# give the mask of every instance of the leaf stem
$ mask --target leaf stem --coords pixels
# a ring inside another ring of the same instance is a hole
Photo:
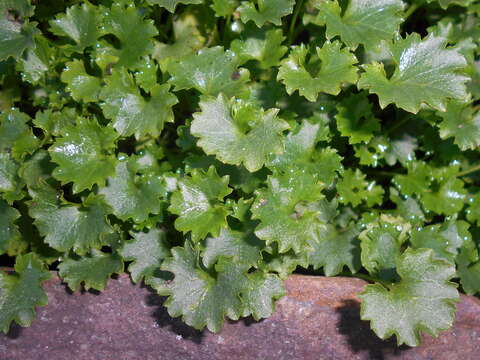
[[[291,20],[290,25],[287,42],[287,46],[290,46],[293,41],[295,27],[296,21],[304,2],[304,0],[298,0],[296,3],[293,15]]]
[[[457,175],[457,177],[461,177],[463,176],[470,175],[470,174],[480,170],[480,165],[477,165],[470,168],[460,172]]]
[[[390,134],[394,131],[398,129],[398,128],[402,126],[413,118],[412,116],[406,116],[401,120],[397,122],[391,127],[388,129],[386,129],[386,133],[389,135]]]
[[[411,5],[410,5],[408,9],[405,14],[404,18],[405,20],[409,18],[419,7],[419,4],[415,3]]]

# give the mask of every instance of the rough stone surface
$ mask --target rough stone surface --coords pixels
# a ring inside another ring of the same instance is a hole
[[[50,280],[46,286],[49,297],[49,305],[38,310],[37,319],[30,328],[13,327],[8,335],[0,335],[0,360],[142,360],[173,359],[177,360],[248,359],[316,359],[449,359],[478,359],[480,352],[480,302],[476,298],[463,296],[458,306],[456,325],[436,339],[425,336],[423,345],[417,348],[397,348],[393,339],[386,341],[379,340],[369,329],[368,323],[361,321],[359,317],[359,303],[355,295],[366,283],[360,279],[293,276],[286,281],[288,295],[278,302],[275,314],[271,318],[258,322],[247,320],[227,323],[220,335],[196,331],[183,324],[179,319],[171,319],[161,305],[163,300],[145,287],[133,286],[127,276],[123,275],[109,283],[108,288],[101,294],[90,292],[71,294],[58,279]]]

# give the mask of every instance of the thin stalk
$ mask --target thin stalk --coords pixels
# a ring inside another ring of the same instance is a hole
[[[408,9],[405,14],[404,18],[405,20],[409,18],[419,7],[419,4],[413,3],[415,4],[410,5]]]
[[[394,124],[394,125],[385,131],[387,132],[385,133],[390,134],[397,129],[402,126],[413,118],[412,116],[406,116],[406,117],[399,121]]]
[[[467,176],[465,175],[470,175],[470,174],[480,170],[480,165],[477,165],[470,168],[458,173],[457,176],[458,177]]]
[[[298,0],[296,3],[292,19],[290,23],[290,27],[289,29],[287,45],[290,46],[293,41],[295,28],[296,21],[304,2],[304,0]]]

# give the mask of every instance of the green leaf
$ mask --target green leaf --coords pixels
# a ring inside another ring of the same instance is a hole
[[[157,66],[153,60],[149,57],[145,57],[137,66],[134,73],[135,77],[135,81],[141,88],[147,92],[151,92],[155,87],[157,83]]]
[[[372,93],[378,94],[380,105],[383,109],[389,104],[393,103],[398,107],[416,114],[423,103],[439,111],[446,111],[446,100],[451,99],[462,101],[468,100],[465,85],[469,78],[459,72],[467,66],[465,58],[456,48],[446,48],[447,42],[445,38],[430,35],[422,40],[419,34],[413,33],[395,41],[389,48],[390,55],[395,65],[395,71],[391,77],[387,77],[383,64],[376,62],[362,66],[365,71],[361,76],[357,86],[361,89],[367,89]]]
[[[135,84],[132,76],[124,69],[114,69],[111,76],[105,79],[106,85],[102,90],[99,97],[104,101],[101,105],[105,117],[113,120],[113,127],[123,136],[135,135],[137,139],[146,135],[158,136],[163,129],[165,123],[174,121],[172,106],[178,102],[177,98],[169,92],[169,84],[155,85],[151,90],[149,99],[144,98]]]
[[[403,22],[402,13],[405,4],[400,0],[349,0],[348,5],[342,14],[342,9],[337,0],[318,1],[313,4],[319,12],[314,21],[317,25],[326,25],[326,35],[328,39],[339,36],[346,45],[355,49],[360,44],[364,45],[368,48],[372,48],[379,44],[382,40],[390,40],[398,33],[399,25]]]
[[[466,216],[468,220],[472,223],[480,224],[480,193],[477,193],[469,198],[468,203],[468,208],[466,211]]]
[[[357,273],[361,266],[360,259],[360,250],[358,237],[359,231],[358,227],[353,225],[341,230],[332,225],[327,225],[320,229],[318,237],[310,239],[309,244],[312,249],[309,253],[309,263],[314,269],[318,269],[322,267],[326,276],[334,276],[340,274],[346,265],[352,273]]]
[[[112,34],[116,36],[120,42],[120,48],[111,48],[110,53],[118,59],[117,64],[119,66],[131,67],[136,65],[142,57],[152,53],[153,47],[153,37],[159,33],[152,20],[145,20],[139,8],[136,8],[134,3],[128,2],[119,2],[112,5],[111,9],[104,9],[102,34]]]
[[[7,60],[10,56],[15,59],[19,59],[26,49],[35,49],[35,42],[34,37],[40,32],[36,27],[37,23],[28,21],[28,18],[33,15],[33,8],[27,0],[5,0],[0,3],[0,61]]]
[[[434,258],[433,251],[428,249],[421,249],[415,250],[407,249],[403,255],[397,260],[397,271],[402,280],[398,283],[390,285],[387,288],[379,284],[367,285],[364,291],[359,296],[362,301],[361,308],[361,319],[371,321],[372,330],[381,338],[386,339],[395,333],[398,345],[405,344],[416,347],[420,342],[420,332],[424,331],[435,337],[442,331],[452,326],[455,312],[455,303],[460,299],[455,284],[449,281],[455,274],[455,267],[446,261]]]
[[[397,189],[392,187],[390,190],[390,198],[397,206],[397,208],[394,212],[394,214],[400,216],[410,223],[415,224],[419,223],[423,224],[426,219],[418,201],[412,197],[406,196],[401,196]]]
[[[253,233],[236,231],[229,229],[222,228],[218,237],[208,237],[205,242],[205,250],[203,254],[203,264],[208,268],[212,267],[222,256],[225,257],[231,258],[234,263],[246,267],[255,266],[261,257],[261,251],[264,247],[261,241],[252,234]]]
[[[56,136],[62,135],[63,131],[63,127],[70,125],[75,125],[77,118],[77,114],[74,108],[64,107],[61,111],[57,111],[49,109],[42,111],[38,111],[33,121],[34,125],[39,128],[42,129],[45,135]]]
[[[270,154],[277,154],[283,151],[282,131],[288,128],[288,123],[276,117],[278,110],[273,108],[265,112],[250,103],[234,99],[229,101],[223,95],[219,95],[216,99],[212,98],[200,102],[201,113],[194,113],[190,132],[195,136],[199,137],[198,144],[207,154],[216,156],[223,163],[238,165],[242,164],[251,172],[259,170],[264,164]]]
[[[100,18],[97,7],[93,6],[88,2],[85,2],[81,5],[75,5],[66,9],[66,13],[58,15],[55,19],[49,22],[51,32],[56,35],[70,38],[76,45],[67,46],[69,50],[81,53],[86,48],[94,45],[100,34],[99,28]]]
[[[449,7],[451,5],[458,5],[466,7],[470,5],[473,1],[474,0],[425,0],[428,2],[426,3],[438,2],[443,9],[445,9]]]
[[[305,119],[301,124],[297,125],[287,136],[285,142],[285,150],[282,154],[273,156],[267,166],[270,168],[285,174],[291,171],[303,171],[307,174],[328,185],[332,183],[337,173],[342,171],[341,158],[334,149],[328,148],[317,150],[316,145],[324,130],[321,124],[313,123]]]
[[[298,90],[300,95],[313,102],[317,100],[319,93],[325,93],[335,95],[340,94],[342,83],[355,83],[357,80],[357,68],[353,65],[357,63],[355,55],[346,48],[342,48],[341,42],[337,41],[332,42],[326,41],[321,48],[316,47],[316,54],[312,54],[307,62],[308,49],[304,44],[292,47],[291,51],[288,57],[281,62],[277,78],[283,82],[289,95]]]
[[[248,281],[246,288],[242,289],[242,301],[245,306],[242,316],[245,317],[250,315],[256,320],[269,317],[273,314],[275,308],[274,305],[274,301],[284,296],[285,294],[283,283],[277,275],[271,274],[267,274],[257,271],[247,275]]]
[[[19,200],[23,198],[22,189],[25,186],[18,175],[19,166],[17,162],[14,161],[8,153],[4,152],[0,152],[0,193],[7,202],[11,204],[15,200]]]
[[[349,144],[353,144],[370,141],[375,133],[380,130],[380,122],[373,114],[372,109],[372,105],[368,100],[366,93],[362,92],[357,94],[352,94],[337,105],[337,109],[338,113],[334,116],[337,122],[337,127],[342,136],[348,137]]]
[[[71,249],[78,254],[84,254],[91,248],[100,248],[105,242],[104,237],[113,231],[107,220],[108,208],[101,197],[91,194],[87,198],[82,205],[69,204],[59,198],[58,194],[51,190],[45,188],[31,193],[33,200],[29,201],[29,215],[34,219],[34,223],[41,235],[45,237],[44,241],[56,250],[64,252]]]
[[[9,251],[10,247],[22,237],[15,222],[20,216],[18,210],[8,205],[8,203],[0,199],[0,255],[11,252]]]
[[[19,67],[22,72],[22,80],[27,81],[33,84],[38,84],[52,65],[53,60],[56,53],[55,49],[51,46],[46,38],[42,36],[35,36],[36,46],[34,49],[28,49],[19,61]]]
[[[422,194],[421,201],[426,210],[432,211],[438,214],[453,215],[458,212],[463,208],[465,201],[467,192],[465,191],[463,181],[448,173],[450,169],[446,169],[446,171],[440,171],[431,187],[431,190]]]
[[[228,186],[229,176],[220,177],[212,165],[207,172],[196,169],[192,171],[191,176],[185,177],[179,181],[179,189],[173,193],[170,202],[171,204],[168,210],[179,217],[175,221],[175,228],[184,233],[191,232],[191,237],[194,242],[198,241],[206,237],[209,233],[218,238],[221,229],[227,227],[226,216],[230,213],[221,201],[233,191]]]
[[[380,279],[388,281],[392,281],[397,278],[396,267],[397,261],[401,253],[402,246],[407,239],[407,234],[410,229],[410,225],[402,220],[384,216],[377,222],[368,224],[366,229],[359,235],[361,250],[361,260],[362,264],[369,273]]]
[[[17,109],[11,109],[0,114],[0,151],[5,152],[11,152],[14,158],[18,160],[22,158],[27,154],[32,154],[37,148],[39,144],[37,137],[33,133],[31,127],[27,124],[30,120],[29,116],[21,112]]]
[[[269,22],[277,25],[281,25],[281,18],[290,14],[293,12],[293,8],[295,4],[295,0],[258,0],[254,1],[242,1],[237,10],[240,14],[242,22],[246,23],[249,21],[253,21],[258,27],[262,27],[265,23]]]
[[[59,267],[59,275],[63,281],[67,283],[69,287],[73,291],[78,291],[82,283],[85,289],[86,290],[93,289],[101,291],[105,289],[108,280],[113,273],[119,273],[123,272],[123,263],[120,257],[116,254],[109,254],[99,251],[95,251],[90,255],[84,256],[80,258],[68,258],[62,261]]]
[[[67,84],[66,90],[70,92],[72,97],[76,101],[93,102],[97,100],[100,89],[101,79],[87,74],[82,61],[79,60],[75,60],[67,63],[61,77],[61,81]]]
[[[132,233],[133,239],[132,241],[127,241],[119,252],[125,261],[132,261],[132,263],[127,267],[133,281],[133,282],[137,283],[145,277],[149,277],[158,269],[159,269],[163,259],[170,255],[169,246],[166,239],[166,235],[165,231],[155,228],[145,232]]]
[[[239,0],[213,0],[212,4],[209,6],[215,11],[215,15],[218,17],[227,17],[232,15],[239,4]]]
[[[159,63],[163,72],[165,64],[166,64],[173,59],[179,59],[185,56],[193,53],[202,48],[207,40],[204,28],[208,23],[209,19],[205,19],[205,13],[200,11],[196,12],[192,11],[188,11],[180,14],[175,14],[173,21],[172,37],[174,41],[173,43],[156,43],[155,50],[153,56]]]
[[[370,206],[382,203],[382,200],[384,192],[383,188],[375,183],[375,181],[367,181],[366,176],[357,168],[354,172],[351,168],[344,171],[342,179],[339,180],[336,186],[339,196],[339,201],[345,204],[349,204],[356,206],[360,204],[364,201]]]
[[[401,192],[409,196],[415,195],[419,197],[423,207],[427,210],[438,214],[449,215],[453,215],[462,209],[466,200],[467,191],[464,188],[464,182],[456,177],[459,170],[457,165],[437,168],[431,167],[422,162],[414,162],[407,165],[408,171],[408,175],[395,175],[394,182]]]
[[[243,31],[241,39],[235,39],[231,44],[231,50],[241,59],[240,62],[244,63],[250,60],[257,60],[262,69],[267,69],[278,64],[279,61],[287,51],[287,47],[281,45],[285,39],[281,29],[272,28],[267,30],[253,26],[249,26],[247,25],[245,30]]]
[[[277,243],[280,254],[292,249],[297,253],[303,252],[308,242],[318,236],[318,231],[322,223],[319,218],[321,214],[320,209],[316,208],[314,202],[323,198],[322,191],[323,185],[311,177],[300,172],[295,172],[282,176],[270,176],[267,180],[268,189],[261,189],[256,192],[256,198],[251,210],[253,219],[261,220],[255,231],[256,236],[266,241],[267,245]]]
[[[472,241],[470,233],[468,231],[469,224],[464,221],[459,221],[451,220],[441,225],[439,224],[432,225],[425,227],[418,227],[412,231],[410,242],[414,248],[429,248],[433,250],[438,258],[442,258],[453,263],[461,248],[467,243]]]
[[[440,112],[436,113],[443,119],[438,126],[441,139],[446,139],[452,137],[454,138],[454,143],[458,145],[461,150],[476,150],[480,145],[480,112],[475,112],[471,104],[464,104],[456,102],[449,102],[446,108],[446,112]]]
[[[169,12],[174,13],[175,9],[176,8],[178,4],[200,4],[204,1],[202,0],[147,0],[148,3],[152,5],[158,5],[167,9]]]
[[[65,126],[63,136],[56,138],[56,140],[49,149],[52,161],[59,165],[53,172],[54,177],[64,183],[68,183],[73,182],[73,191],[77,193],[87,189],[91,189],[94,184],[101,186],[105,184],[106,178],[114,174],[116,161],[115,157],[112,153],[115,148],[115,141],[118,136],[112,128],[100,126],[95,118],[91,120],[78,117],[76,126]]]
[[[29,326],[32,322],[35,316],[35,307],[47,305],[47,296],[45,292],[42,288],[42,283],[49,279],[51,276],[50,272],[45,269],[43,263],[32,253],[17,256],[15,266],[15,273],[10,275],[0,270],[0,327],[5,334],[9,331],[11,321],[15,321],[22,326]]]
[[[149,214],[159,214],[161,210],[161,204],[160,197],[164,194],[165,188],[162,178],[158,174],[152,173],[148,173],[140,175],[136,174],[138,166],[133,159],[119,161],[116,166],[115,175],[108,178],[107,185],[99,190],[99,194],[104,195],[106,203],[112,208],[112,213],[120,219],[125,221],[131,219],[137,223],[143,222],[148,218]]]
[[[160,294],[169,296],[164,305],[172,317],[182,316],[182,320],[187,324],[197,329],[201,329],[206,326],[211,332],[217,332],[221,330],[225,316],[235,321],[243,314],[243,307],[240,297],[240,293],[246,286],[248,280],[242,268],[224,258],[215,265],[215,277],[198,266],[197,261],[198,254],[187,244],[184,248],[176,247],[172,249],[172,258],[167,258],[163,263],[161,269],[174,274],[174,280],[156,289]]]
[[[249,70],[242,68],[238,68],[240,63],[237,55],[233,52],[229,50],[224,51],[222,47],[218,46],[210,48],[205,48],[201,50],[196,54],[187,55],[179,61],[171,61],[166,64],[166,70],[171,76],[168,82],[175,86],[174,90],[177,91],[185,89],[195,89],[205,95],[217,96],[222,93],[229,97],[241,94],[245,84],[249,79]]]
[[[473,295],[480,292],[480,261],[477,249],[475,245],[472,241],[467,241],[460,250],[458,255],[456,259],[457,266],[457,270],[463,290],[469,295]]]

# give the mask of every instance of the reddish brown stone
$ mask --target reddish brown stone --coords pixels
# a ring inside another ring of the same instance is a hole
[[[220,335],[196,331],[183,324],[179,319],[171,319],[161,305],[162,299],[144,287],[133,286],[126,275],[116,280],[111,280],[106,290],[100,294],[88,292],[81,294],[69,294],[57,278],[51,281],[46,286],[49,297],[49,306],[39,309],[37,319],[30,328],[13,327],[8,336],[0,336],[0,360],[7,360],[126,360],[173,359],[177,360],[246,359],[404,359],[467,360],[480,358],[480,302],[476,298],[464,296],[458,306],[456,325],[436,339],[425,337],[423,345],[417,348],[397,348],[394,341],[380,341],[370,330],[368,324],[359,320],[359,304],[355,294],[361,290],[365,282],[357,279],[292,276],[286,283],[288,295],[278,302],[275,315],[258,323],[248,320],[227,323]]]

